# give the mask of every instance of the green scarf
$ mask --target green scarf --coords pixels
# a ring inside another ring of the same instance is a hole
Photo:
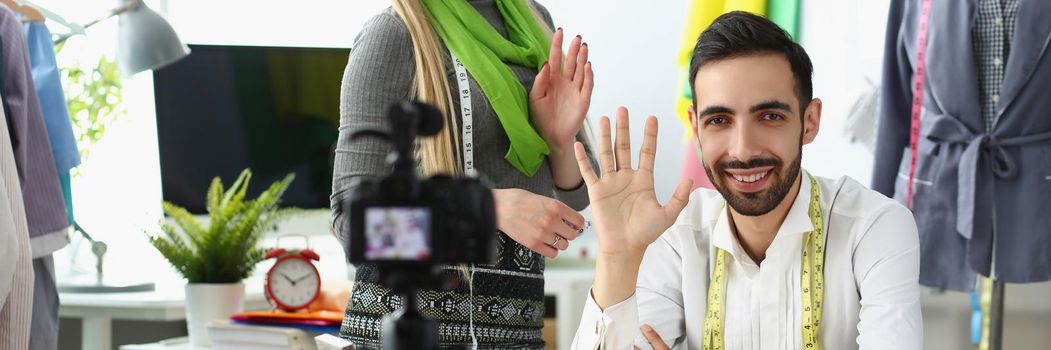
[[[495,0],[504,19],[508,35],[506,39],[465,0],[422,0],[434,28],[446,45],[462,62],[466,69],[477,81],[497,115],[510,141],[510,148],[504,158],[522,173],[532,177],[550,152],[546,143],[533,127],[530,121],[528,95],[524,87],[507,65],[507,63],[540,69],[547,60],[550,44],[534,17],[530,8],[523,0]]]

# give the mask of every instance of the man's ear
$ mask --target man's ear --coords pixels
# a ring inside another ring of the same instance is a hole
[[[820,128],[821,113],[822,107],[822,103],[820,99],[816,98],[810,101],[803,113],[803,136],[802,138],[803,144],[810,144],[816,137]]]
[[[690,123],[690,128],[693,133],[695,138],[699,135],[699,126],[696,111],[696,107],[692,104],[687,107],[689,123]]]

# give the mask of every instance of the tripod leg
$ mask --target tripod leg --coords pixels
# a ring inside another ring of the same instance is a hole
[[[1003,350],[1003,325],[1004,303],[1004,298],[1005,284],[1000,281],[994,280],[992,287],[992,298],[990,308],[989,350]]]
[[[406,350],[429,350],[438,348],[438,325],[437,321],[425,317],[418,312],[416,305],[416,296],[415,292],[402,293],[403,306],[396,311],[383,317],[381,325],[381,342],[383,349]]]

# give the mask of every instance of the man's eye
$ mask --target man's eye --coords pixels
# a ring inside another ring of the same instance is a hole
[[[774,113],[763,114],[762,119],[765,120],[776,121],[783,120],[786,118],[782,115]]]
[[[712,117],[707,120],[706,124],[709,125],[720,125],[728,123],[727,119],[723,117]]]

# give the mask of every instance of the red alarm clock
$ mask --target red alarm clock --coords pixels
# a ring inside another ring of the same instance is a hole
[[[320,275],[312,261],[319,261],[319,255],[309,248],[298,250],[287,250],[283,248],[276,248],[266,253],[266,259],[277,258],[276,262],[267,273],[265,283],[265,292],[268,299],[278,308],[291,312],[304,309],[320,295]]]

